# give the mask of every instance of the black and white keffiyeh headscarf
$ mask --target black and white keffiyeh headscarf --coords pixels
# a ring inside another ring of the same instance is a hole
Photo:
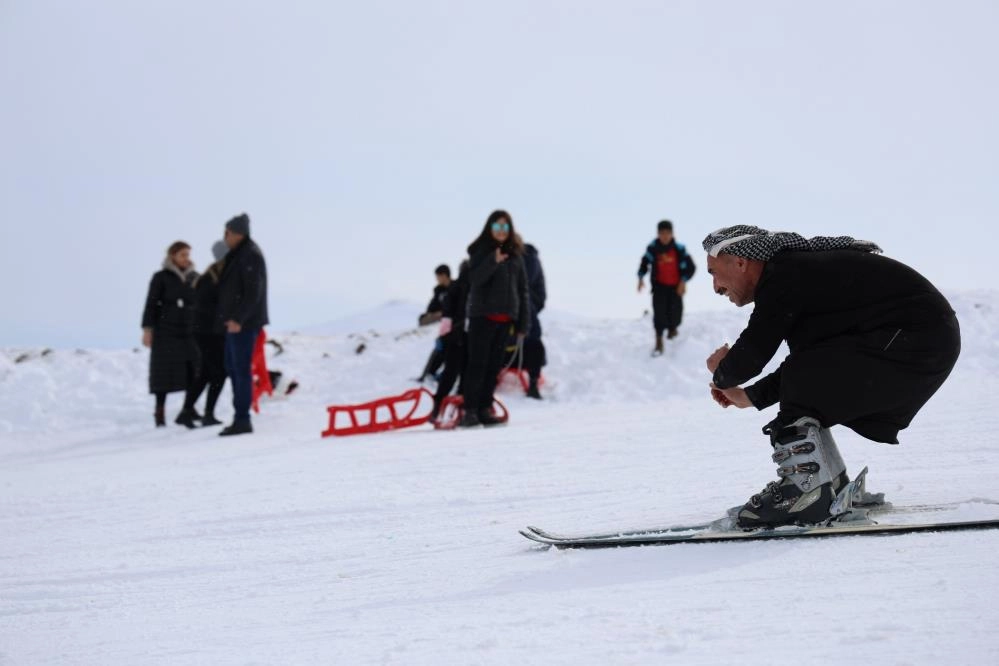
[[[773,232],[751,225],[736,225],[720,229],[708,235],[702,243],[704,250],[711,256],[716,257],[720,254],[731,254],[740,257],[762,261],[767,261],[782,251],[823,251],[845,249],[876,253],[882,252],[881,248],[873,242],[855,239],[849,236],[831,237],[815,237],[807,239],[797,233],[789,232]]]

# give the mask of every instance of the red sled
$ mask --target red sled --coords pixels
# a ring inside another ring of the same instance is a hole
[[[530,388],[530,376],[527,370],[512,367],[501,370],[498,377],[497,385],[502,387],[506,382],[507,378],[513,378],[513,381],[518,381],[525,392]],[[544,386],[545,381],[543,376],[539,376],[538,385],[540,387]]]
[[[432,409],[434,395],[424,387],[409,390],[397,396],[388,397],[357,405],[340,405],[328,407],[329,421],[328,428],[322,433],[322,437],[377,433],[422,425],[430,421],[430,409],[425,414],[417,416],[422,402]],[[438,418],[433,424],[436,429],[454,429],[460,421],[463,413],[461,396],[448,396],[442,403]],[[503,404],[496,400],[502,421],[508,420],[508,412]],[[423,400],[424,394],[430,398],[429,405]],[[347,415],[345,419],[339,415]]]
[[[259,402],[261,395],[273,396],[273,389],[266,363],[265,346],[267,339],[265,330],[261,329],[256,339],[253,354],[251,360],[252,391],[251,406],[255,413],[260,413]]]
[[[444,430],[456,429],[464,414],[463,398],[460,394],[446,397],[441,405],[440,411],[437,419],[434,423],[435,429]],[[493,415],[498,417],[500,423],[506,423],[509,418],[509,412],[503,403],[494,398],[494,402],[492,408]]]

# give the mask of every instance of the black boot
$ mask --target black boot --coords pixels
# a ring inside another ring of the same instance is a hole
[[[673,339],[678,336],[678,331],[676,328],[672,328],[668,330],[667,335],[667,339]]]
[[[223,429],[219,434],[221,436],[229,436],[252,433],[253,429],[250,420],[244,421],[235,421],[229,426]]]
[[[474,410],[465,410],[457,427],[464,428],[478,427],[483,425],[480,421],[477,414]]]
[[[154,413],[154,418],[156,427],[166,427],[165,416],[165,410],[161,407],[157,407]]]
[[[184,408],[175,419],[175,424],[184,425],[189,429],[193,429],[197,427],[196,420],[199,420],[199,415],[192,409]]]
[[[655,347],[652,353],[653,356],[658,356],[664,354],[664,344],[662,334],[658,333],[657,332],[656,337]]]
[[[491,409],[480,409],[477,414],[479,422],[484,426],[489,427],[499,425],[505,423],[505,420],[496,416]]]
[[[206,413],[201,420],[202,426],[212,426],[222,424],[222,421],[218,420],[212,413],[206,411]]]
[[[537,378],[532,378],[530,382],[529,386],[526,392],[527,397],[539,400],[542,400],[542,397],[539,391]]]

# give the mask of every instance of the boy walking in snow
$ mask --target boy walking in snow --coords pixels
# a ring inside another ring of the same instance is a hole
[[[644,276],[651,270],[651,285],[653,308],[653,321],[656,335],[653,355],[663,354],[663,333],[666,332],[669,339],[676,337],[678,328],[681,323],[686,282],[693,276],[696,267],[683,245],[676,242],[673,235],[673,225],[669,220],[659,221],[657,238],[649,244],[642,258],[638,272],[638,292],[644,291]]]

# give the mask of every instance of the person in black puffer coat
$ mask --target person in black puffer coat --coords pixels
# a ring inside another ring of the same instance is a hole
[[[469,294],[467,306],[468,326],[467,335],[468,361],[463,384],[464,414],[461,426],[493,425],[498,422],[491,409],[497,376],[501,367],[508,328],[512,322],[519,339],[526,337],[530,327],[530,314],[523,242],[515,231],[511,216],[506,211],[497,210],[490,214],[480,235],[469,247]]]
[[[547,296],[545,278],[538,251],[532,244],[526,244],[525,265],[528,278],[528,285],[530,301],[531,321],[529,334],[524,341],[523,356],[524,368],[528,371],[529,379],[529,385],[526,391],[527,396],[538,400],[542,399],[538,386],[542,368],[547,363],[546,350],[542,340],[542,330],[538,314],[544,309]]]
[[[153,275],[149,287],[142,319],[143,344],[151,348],[149,380],[150,392],[156,396],[155,421],[157,427],[165,426],[165,402],[167,393],[186,390],[197,380],[200,355],[194,339],[195,295],[193,284],[197,277],[190,256],[190,245],[178,240],[169,247],[162,269]]]
[[[214,411],[226,379],[224,356],[225,336],[218,332],[216,320],[218,313],[218,286],[224,266],[224,258],[228,250],[226,244],[220,240],[213,245],[212,250],[215,261],[194,283],[197,300],[194,329],[194,334],[201,356],[200,377],[187,392],[183,411],[176,421],[190,428],[196,427],[195,421],[200,420],[203,426],[219,425],[221,421],[216,418]],[[203,417],[199,416],[194,406],[207,386],[208,390]]]

